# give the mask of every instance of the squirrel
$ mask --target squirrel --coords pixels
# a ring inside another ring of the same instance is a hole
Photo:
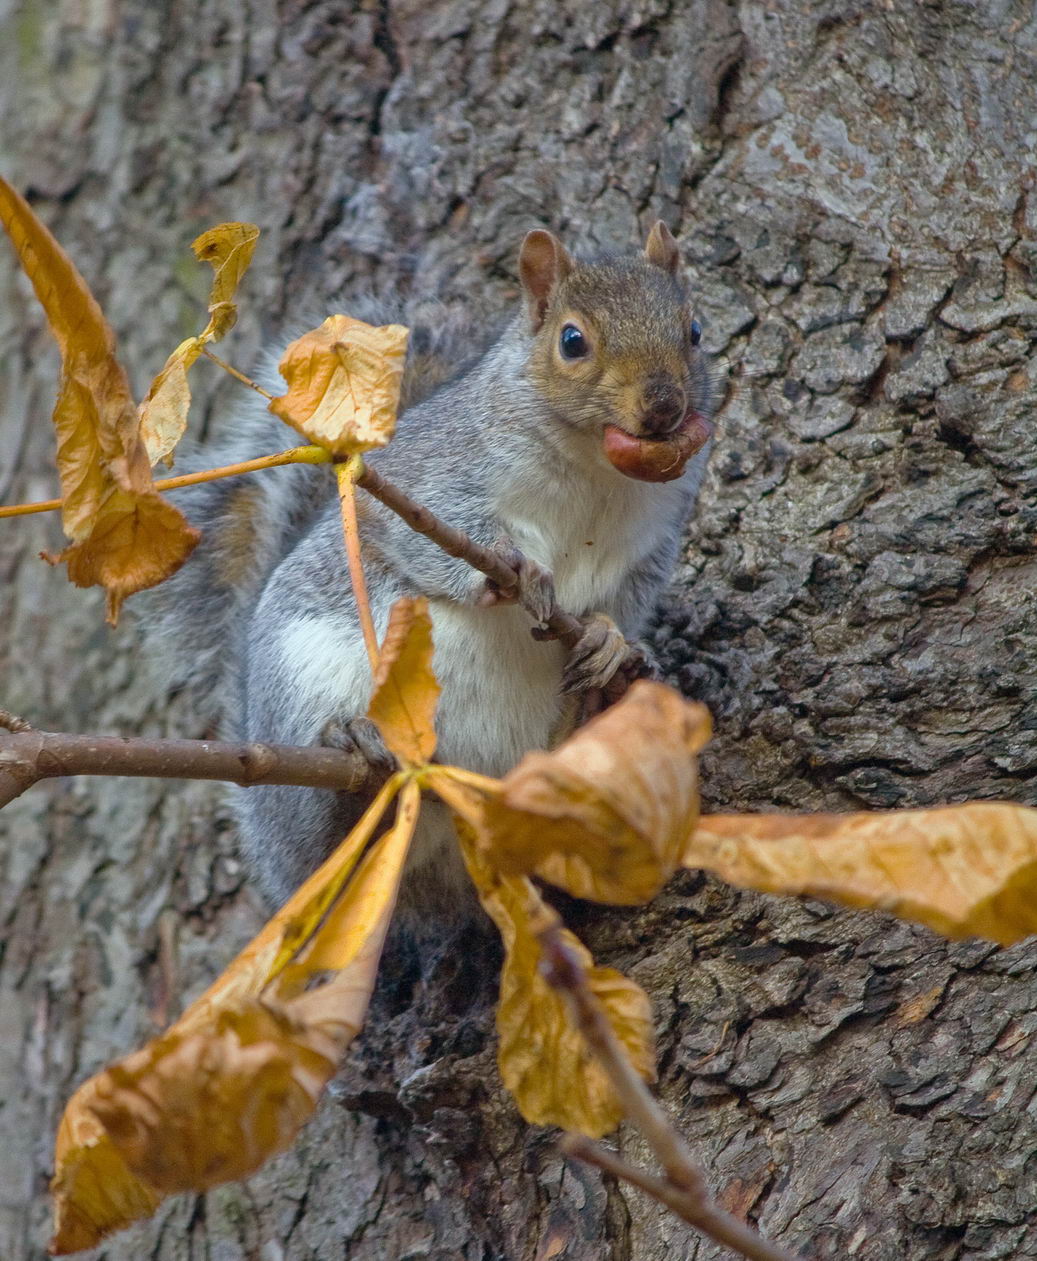
[[[676,563],[682,527],[698,492],[710,443],[713,387],[673,237],[660,221],[640,254],[575,258],[543,228],[526,235],[518,258],[523,302],[501,334],[474,360],[461,364],[458,333],[445,318],[412,328],[402,392],[404,406],[393,442],[364,459],[448,523],[503,553],[519,574],[517,602],[364,495],[357,503],[372,617],[380,634],[394,600],[406,595],[427,596],[433,624],[434,668],[442,689],[437,719],[439,760],[499,777],[529,750],[552,747],[576,725],[576,696],[607,683],[640,633]],[[377,781],[396,767],[365,713],[372,681],[346,565],[334,479],[327,467],[292,466],[179,491],[179,504],[204,536],[193,557],[158,593],[158,622],[183,663],[182,676],[218,699],[225,738],[360,748]],[[245,866],[270,904],[281,905],[343,838],[367,803],[361,796],[311,788],[264,786],[233,790]],[[446,808],[425,802],[400,899],[425,913],[462,905],[463,865]],[[283,426],[250,398],[224,442],[199,447],[187,468],[245,460],[285,445]],[[559,606],[584,620],[584,635],[570,653],[557,642],[536,642],[530,617],[543,621],[556,595]]]

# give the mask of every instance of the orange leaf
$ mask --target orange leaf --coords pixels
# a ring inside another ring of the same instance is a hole
[[[396,324],[377,328],[343,315],[332,315],[319,327],[291,343],[283,355],[279,368],[289,386],[287,393],[269,403],[269,410],[308,439],[338,455],[349,455],[386,445],[394,433],[409,330]]]
[[[832,815],[704,815],[684,852],[685,866],[708,869],[730,883],[767,892],[815,896],[854,907],[882,910],[924,924],[947,937],[982,936],[1007,946],[1037,931],[1037,810],[1015,805],[978,802],[932,809]]]
[[[433,649],[431,620],[426,598],[399,599],[393,606],[380,654],[374,689],[367,714],[378,726],[387,746],[407,765],[423,765],[431,759],[436,747],[434,720],[440,688],[432,670]]]
[[[41,302],[62,354],[62,379],[53,418],[58,438],[57,462],[62,491],[63,528],[73,544],[56,559],[68,562],[70,580],[81,586],[100,584],[107,588],[108,621],[115,622],[121,602],[131,593],[157,584],[179,568],[200,538],[178,510],[158,497],[152,487],[149,457],[138,431],[138,422],[126,374],[115,356],[115,337],[84,281],[57,242],[16,191],[0,179],[0,217]]]
[[[68,1106],[60,1124],[55,1147],[55,1174],[50,1186],[54,1202],[54,1234],[49,1246],[51,1254],[63,1255],[93,1247],[104,1236],[151,1215],[162,1200],[162,1195],[136,1178],[94,1114],[77,1105],[81,1092],[77,1092]]]
[[[219,340],[235,325],[238,310],[232,301],[237,287],[250,264],[260,232],[256,225],[243,222],[228,222],[220,224],[200,235],[191,245],[197,259],[211,264],[215,272],[209,302],[210,322],[200,337],[203,342]]]
[[[506,953],[501,977],[497,1024],[500,1041],[498,1056],[502,1079],[526,1120],[598,1137],[614,1128],[623,1116],[623,1108],[607,1076],[587,1046],[564,996],[549,985],[541,970],[542,953],[537,933],[560,922],[529,880],[521,876],[506,877],[495,871],[474,843],[473,833],[462,818],[459,822],[462,852],[483,906],[500,930]],[[566,944],[585,969],[588,983],[637,1072],[648,1081],[654,1080],[654,1037],[649,1000],[638,985],[613,969],[596,967],[587,949],[567,930],[561,930]],[[433,767],[428,774],[427,784],[454,806],[469,788],[452,768]]]
[[[366,845],[401,781],[389,782],[360,823],[318,872],[306,882],[219,980],[166,1033],[83,1084],[66,1108],[56,1154],[54,1251],[65,1252],[95,1244],[108,1233],[150,1213],[165,1194],[205,1189],[250,1174],[290,1143],[309,1116],[350,1041],[362,1026],[421,799],[416,783],[404,783],[394,826],[363,856]]]
[[[53,417],[58,437],[58,465],[63,497],[62,513],[64,532],[75,542],[89,537],[98,508],[113,482],[125,490],[142,490],[151,483],[146,453],[137,435],[134,406],[126,374],[115,356],[115,336],[81,276],[48,229],[38,220],[26,201],[8,184],[0,178],[0,218],[41,303],[62,355],[62,385]]]
[[[117,621],[121,603],[128,595],[157,585],[179,568],[200,539],[200,532],[189,525],[178,510],[155,492],[133,494],[111,486],[100,504],[89,536],[55,556],[44,554],[49,563],[67,562],[69,579],[78,586],[104,585],[107,595],[107,619],[113,626]]]

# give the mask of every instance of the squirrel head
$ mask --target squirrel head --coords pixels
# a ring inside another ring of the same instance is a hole
[[[707,420],[712,408],[709,372],[699,344],[701,334],[681,274],[677,243],[663,223],[654,224],[642,254],[630,257],[608,255],[585,261],[573,258],[555,236],[542,229],[528,233],[520,250],[519,266],[532,342],[528,365],[529,378],[562,423],[601,439],[604,455],[619,471],[644,480],[668,480],[682,473],[688,458],[706,442],[712,432]]]

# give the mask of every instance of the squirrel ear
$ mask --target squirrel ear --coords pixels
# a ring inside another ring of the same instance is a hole
[[[654,225],[649,234],[644,251],[648,261],[673,275],[676,275],[680,262],[680,256],[677,244],[669,229],[663,221],[659,220]]]
[[[519,274],[525,291],[534,334],[543,323],[552,292],[569,273],[573,264],[572,258],[554,235],[544,229],[536,229],[527,234],[522,244],[519,256]]]

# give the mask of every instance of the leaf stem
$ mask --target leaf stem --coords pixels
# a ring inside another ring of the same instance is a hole
[[[213,353],[207,348],[202,348],[202,354],[220,367],[231,376],[255,391],[269,401],[273,400],[275,396],[260,386],[253,380]]]
[[[260,470],[292,464],[326,464],[332,461],[332,455],[323,448],[316,446],[300,446],[278,453],[231,465],[157,480],[153,484],[155,491],[167,491]],[[0,507],[0,518],[12,517],[57,510],[62,506],[61,498],[35,503]]]
[[[379,650],[366,585],[363,567],[355,497],[355,486],[364,468],[361,456],[354,455],[342,463],[336,464],[335,468],[338,484],[342,524],[350,576],[356,601],[363,636],[372,674],[376,674],[379,661]]]

